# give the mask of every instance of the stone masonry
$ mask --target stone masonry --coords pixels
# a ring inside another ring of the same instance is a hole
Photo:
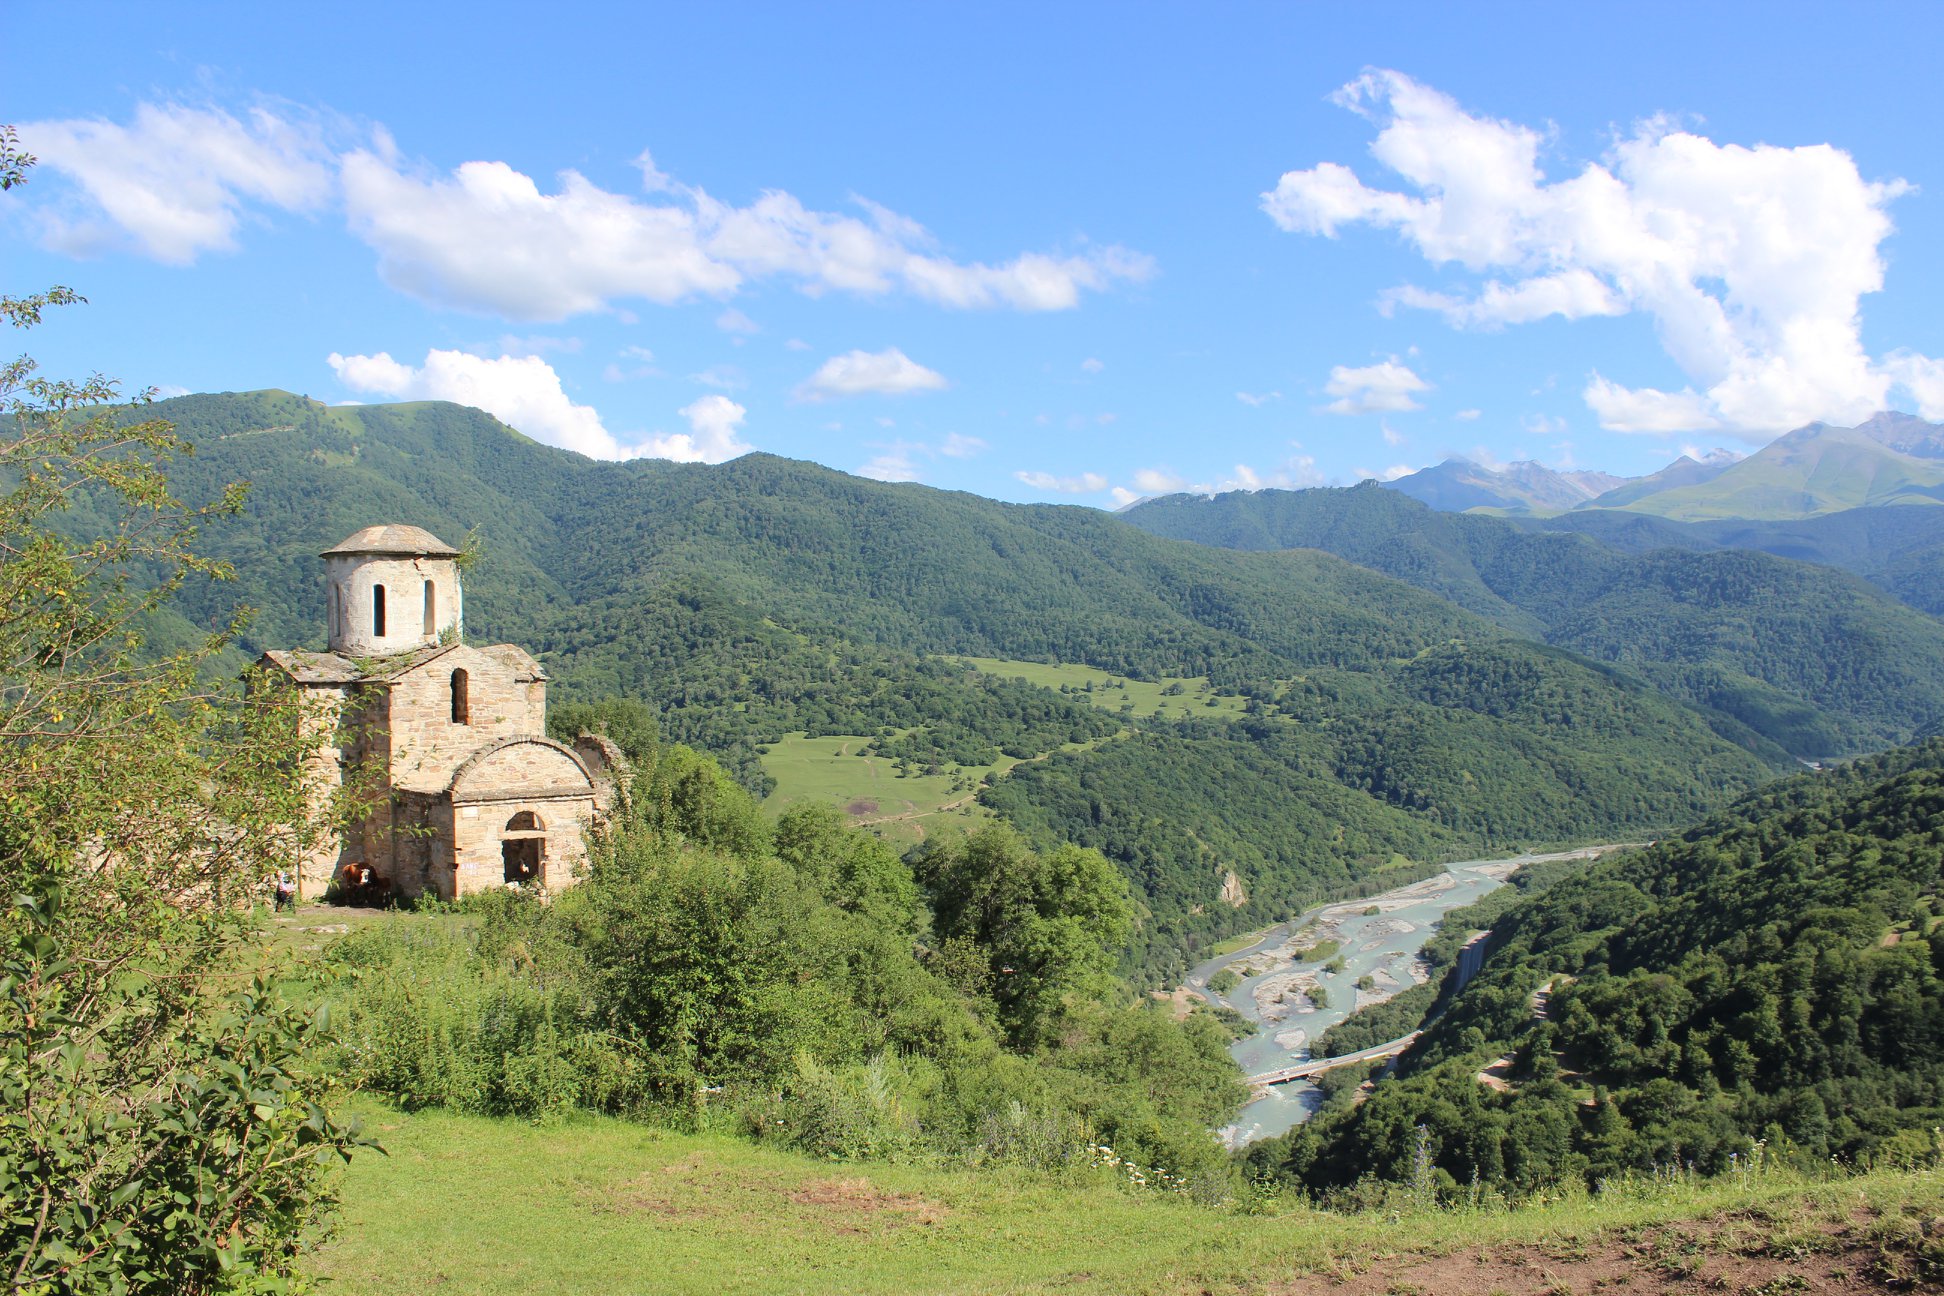
[[[381,892],[448,899],[507,884],[555,889],[571,884],[586,861],[585,831],[611,806],[625,761],[610,742],[584,734],[573,749],[545,737],[546,674],[528,653],[514,645],[474,646],[463,642],[461,584],[456,551],[419,527],[391,525],[365,528],[323,554],[327,586],[328,652],[272,651],[258,662],[301,689],[318,740],[306,772],[317,805],[348,798],[365,811],[334,847],[300,863],[300,892],[315,896],[352,868]]]

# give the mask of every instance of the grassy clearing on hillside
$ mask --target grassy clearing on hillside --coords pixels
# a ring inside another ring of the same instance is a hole
[[[1244,713],[1244,699],[1237,695],[1215,693],[1205,677],[1163,677],[1153,681],[1133,680],[1091,667],[1072,664],[1052,664],[1005,659],[966,657],[956,659],[982,672],[1004,678],[1025,679],[1028,683],[1055,690],[1067,685],[1071,694],[1098,708],[1143,718],[1158,715],[1177,717],[1237,718]],[[1179,692],[1170,695],[1168,689],[1177,688]]]
[[[904,844],[915,842],[947,822],[969,829],[992,818],[991,812],[975,802],[977,788],[988,775],[999,775],[1018,762],[1006,756],[993,765],[950,767],[948,772],[930,776],[917,771],[900,778],[893,760],[859,754],[873,739],[852,734],[809,738],[798,732],[771,744],[762,758],[763,768],[777,783],[763,805],[772,815],[802,801],[831,805],[845,812],[855,825],[872,827],[888,840]]]
[[[1594,1198],[1576,1196],[1523,1210],[1335,1215],[1271,1204],[1255,1215],[1117,1187],[1102,1170],[1061,1180],[1022,1172],[823,1162],[720,1135],[684,1135],[595,1117],[542,1126],[433,1112],[410,1115],[367,1103],[364,1118],[390,1154],[358,1157],[345,1179],[341,1234],[316,1260],[332,1290],[359,1296],[444,1290],[479,1294],[857,1292],[861,1293],[1395,1291],[1406,1277],[1414,1290],[1585,1291],[1575,1265],[1634,1290],[1864,1290],[1856,1283],[1917,1274],[1925,1253],[1924,1223],[1944,1207],[1944,1187],[1933,1172],[1889,1173],[1819,1184],[1778,1173],[1642,1184]]]

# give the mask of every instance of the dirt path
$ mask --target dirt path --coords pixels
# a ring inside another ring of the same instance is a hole
[[[1435,1241],[1421,1249],[1403,1249],[1270,1289],[1278,1296],[1349,1296],[1353,1293],[1409,1293],[1413,1296],[1552,1296],[1609,1291],[1634,1296],[1700,1296],[1704,1293],[1802,1293],[1810,1296],[1880,1296],[1889,1291],[1940,1291],[1933,1243],[1925,1226],[1860,1210],[1847,1219],[1773,1219],[1759,1209],[1750,1212],[1674,1224],[1621,1229],[1539,1244],[1506,1244],[1439,1249]]]

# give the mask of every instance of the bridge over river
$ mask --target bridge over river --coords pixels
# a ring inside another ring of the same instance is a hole
[[[1308,1079],[1336,1068],[1395,1057],[1407,1050],[1421,1035],[1422,1031],[1414,1031],[1409,1034],[1387,1043],[1344,1055],[1312,1060],[1247,1077],[1247,1082],[1251,1087],[1277,1085],[1300,1079]]]

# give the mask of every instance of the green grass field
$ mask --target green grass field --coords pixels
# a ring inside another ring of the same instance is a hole
[[[796,732],[771,745],[762,758],[763,767],[776,781],[776,788],[763,804],[773,814],[804,800],[829,805],[844,811],[854,823],[872,828],[890,841],[910,845],[949,823],[969,828],[990,818],[992,813],[974,800],[978,785],[989,775],[997,776],[1018,762],[1005,756],[993,765],[958,767],[935,776],[916,773],[900,778],[893,761],[858,754],[872,739],[851,735],[810,738]]]
[[[1014,678],[1057,691],[1062,687],[1098,708],[1146,718],[1158,714],[1177,717],[1201,716],[1234,718],[1243,714],[1244,699],[1236,695],[1215,693],[1206,678],[1168,677],[1153,681],[1137,681],[1084,665],[1039,663],[1004,659],[954,658],[982,672],[1009,679]],[[1179,692],[1170,696],[1169,688],[1179,688]]]
[[[389,1154],[362,1154],[345,1175],[340,1232],[312,1264],[329,1290],[353,1296],[586,1293],[1198,1293],[1443,1290],[1447,1283],[1405,1281],[1457,1266],[1481,1266],[1475,1291],[1590,1291],[1615,1279],[1580,1278],[1622,1266],[1644,1278],[1624,1290],[1805,1290],[1837,1258],[1852,1269],[1904,1264],[1892,1242],[1922,1248],[1922,1223],[1944,1206],[1944,1193],[1933,1173],[1889,1173],[1819,1184],[1776,1172],[1707,1183],[1654,1184],[1513,1211],[1405,1212],[1342,1216],[1271,1203],[1254,1214],[1115,1185],[1105,1169],[1059,1178],[1020,1171],[820,1162],[722,1135],[683,1135],[595,1117],[542,1126],[432,1112],[408,1115],[368,1102],[361,1110]],[[1509,1255],[1526,1266],[1528,1282],[1484,1282],[1485,1270]]]

